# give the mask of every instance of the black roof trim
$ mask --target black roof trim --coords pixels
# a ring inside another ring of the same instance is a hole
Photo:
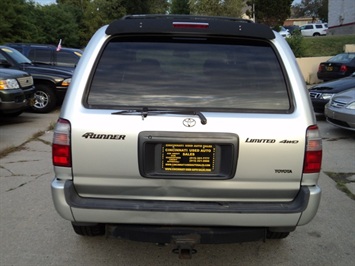
[[[231,36],[246,37],[266,39],[274,39],[275,36],[272,30],[266,25],[254,23],[252,21],[243,19],[228,17],[193,16],[191,15],[130,15],[114,21],[106,28],[106,35],[133,34],[196,34],[220,36]],[[183,22],[208,23],[208,28],[178,28],[173,27],[173,22]]]
[[[254,22],[251,20],[239,18],[230,17],[216,16],[206,16],[194,15],[174,14],[165,15],[163,14],[141,14],[143,15],[137,14],[139,15],[127,15],[121,18],[122,19],[165,19],[178,19],[199,20],[207,20],[205,19],[212,20],[225,20],[237,22],[252,23]]]

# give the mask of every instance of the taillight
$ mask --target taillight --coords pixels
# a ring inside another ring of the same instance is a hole
[[[176,28],[190,28],[207,29],[209,27],[209,23],[199,22],[173,22],[173,27]]]
[[[320,136],[319,133],[318,127],[316,125],[312,125],[314,126],[310,126],[307,130],[306,137],[306,146],[305,157],[303,173],[319,173],[321,169],[322,153],[322,141]]]
[[[346,72],[347,70],[347,66],[345,65],[341,65],[340,70],[342,72]]]
[[[324,65],[320,64],[318,68],[318,72],[320,72],[324,70]]]
[[[54,129],[52,149],[52,158],[53,164],[54,166],[71,167],[71,156],[70,135],[70,131],[71,129],[70,122],[66,120],[59,118]]]

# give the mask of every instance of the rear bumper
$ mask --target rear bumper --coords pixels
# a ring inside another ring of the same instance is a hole
[[[342,78],[347,76],[351,74],[350,73],[334,72],[317,72],[317,75],[318,79],[323,80],[333,80]]]
[[[292,202],[270,202],[266,203],[246,202],[229,202],[225,203],[215,202],[185,202],[163,201],[126,200],[83,198],[76,193],[72,181],[54,179],[51,186],[52,190],[52,195],[55,207],[59,214],[65,219],[75,222],[135,224],[158,224],[188,226],[235,226],[258,227],[289,227],[308,223],[313,218],[317,211],[320,201],[321,191],[318,186],[308,187],[302,187],[297,197]]]

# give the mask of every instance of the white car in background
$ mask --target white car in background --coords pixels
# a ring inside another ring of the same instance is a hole
[[[302,36],[308,37],[315,36],[323,36],[327,35],[328,27],[327,23],[311,23],[301,26],[300,28]]]
[[[280,29],[279,33],[282,37],[287,38],[289,38],[291,35],[288,29],[285,28],[281,26]]]

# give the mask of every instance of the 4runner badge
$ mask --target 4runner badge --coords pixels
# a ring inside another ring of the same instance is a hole
[[[89,138],[92,139],[102,139],[119,140],[124,140],[126,136],[127,135],[111,134],[96,134],[92,132],[88,132],[84,134],[81,136],[87,139]]]
[[[187,118],[183,120],[183,125],[186,127],[191,127],[195,126],[196,122],[193,118]]]

